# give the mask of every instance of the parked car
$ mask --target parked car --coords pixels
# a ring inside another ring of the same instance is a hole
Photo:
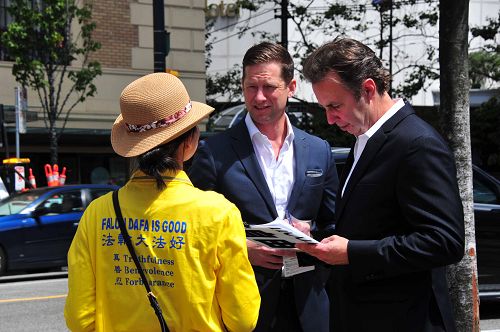
[[[240,121],[246,116],[246,110],[244,104],[240,104],[229,108],[220,112],[216,115],[214,117],[211,123],[209,130],[215,132],[219,132],[224,131],[228,128],[233,126]]]
[[[70,185],[55,187],[46,187],[13,194],[0,201],[0,275],[13,270],[20,270],[47,269],[67,265],[67,253],[79,222],[84,210],[92,200],[119,187],[112,185],[102,185],[84,184],[82,185]]]
[[[475,165],[473,165],[473,192],[476,244],[478,272],[479,293],[481,298],[495,298],[500,296],[500,181]],[[340,175],[350,149],[345,148],[333,147],[332,152],[336,161],[337,169]]]
[[[211,132],[220,132],[232,127],[240,121],[244,119],[247,113],[245,106],[245,104],[238,104],[240,105],[233,106],[227,109],[220,112],[214,116],[208,129]],[[289,103],[287,107],[287,113],[290,120],[291,124],[295,126],[303,129],[306,124],[304,122],[308,122],[308,117],[311,117],[311,115],[304,112],[304,108],[300,104],[294,103]]]

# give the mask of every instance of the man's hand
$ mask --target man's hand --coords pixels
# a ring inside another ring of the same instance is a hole
[[[300,221],[292,221],[292,225],[299,230],[305,234],[309,236],[310,236],[310,230],[311,226],[309,223]]]
[[[283,265],[283,256],[295,256],[295,250],[284,250],[274,249],[264,246],[259,245],[252,241],[247,240],[248,254],[249,260],[252,265],[259,266],[270,269],[281,269]]]
[[[331,265],[345,265],[349,264],[347,249],[348,242],[349,240],[345,238],[338,236],[334,235],[324,239],[320,243],[316,244],[296,244],[297,248]]]

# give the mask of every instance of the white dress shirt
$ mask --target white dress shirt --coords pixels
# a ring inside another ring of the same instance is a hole
[[[368,141],[383,124],[394,115],[397,111],[403,107],[405,103],[403,99],[399,99],[387,112],[382,115],[379,120],[368,129],[364,134],[357,136],[354,148],[354,160],[348,176],[342,190],[342,197],[344,194],[344,192],[353,171]]]
[[[267,136],[261,133],[255,125],[249,114],[247,113],[245,120],[256,156],[265,179],[272,196],[279,218],[284,219],[289,197],[295,180],[294,173],[294,152],[293,143],[294,135],[292,127],[288,118],[285,113],[287,134],[277,159],[270,141]]]

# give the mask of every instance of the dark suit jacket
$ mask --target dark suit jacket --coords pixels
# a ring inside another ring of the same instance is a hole
[[[277,218],[277,212],[271,195],[255,154],[245,122],[242,121],[235,126],[220,134],[201,142],[189,172],[189,176],[195,186],[204,190],[213,190],[221,193],[240,209],[243,221],[253,224],[267,223]],[[334,218],[335,195],[338,184],[337,172],[330,148],[327,142],[294,128],[295,182],[288,203],[288,210],[296,219],[313,220],[312,235],[323,237],[332,231]],[[329,302],[324,287],[330,271],[324,266],[318,265],[315,270],[294,276],[294,289],[298,315],[304,331],[328,331]],[[268,331],[272,319],[275,315],[280,293],[281,270],[272,270],[254,266],[254,270],[262,298],[258,324],[256,331]],[[311,173],[322,175],[313,177]]]
[[[410,105],[406,104],[370,138],[352,174],[342,197],[338,197],[336,207],[336,233],[349,239],[348,247],[349,265],[334,267],[330,285],[333,289],[334,316],[332,320],[334,331],[416,331],[455,331],[444,266],[459,261],[464,253],[464,223],[462,206],[457,184],[454,159],[447,145],[438,133],[429,125],[416,116]],[[352,148],[339,184],[342,189],[351,166],[353,159]]]

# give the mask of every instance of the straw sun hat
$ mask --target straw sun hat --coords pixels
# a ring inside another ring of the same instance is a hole
[[[191,101],[189,96],[182,82],[176,77],[167,73],[154,73],[142,77],[129,84],[122,92],[120,99],[120,105],[121,113],[113,124],[111,135],[111,141],[114,151],[118,154],[125,157],[131,157],[139,155],[155,147],[168,142],[178,137],[192,128],[201,120],[210,114],[214,109],[207,105],[199,102]]]

